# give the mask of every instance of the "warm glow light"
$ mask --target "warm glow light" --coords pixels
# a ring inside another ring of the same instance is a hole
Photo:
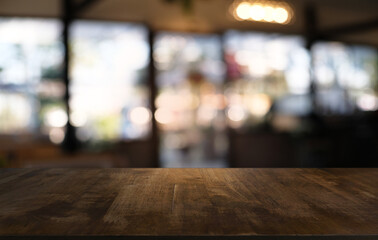
[[[173,122],[174,120],[174,116],[172,112],[168,109],[164,108],[158,108],[155,113],[155,117],[157,122],[161,124],[168,124]]]
[[[264,7],[258,4],[255,4],[250,7],[250,18],[256,21],[261,21],[265,16],[265,11]]]
[[[147,108],[143,107],[135,107],[137,108],[133,108],[130,113],[129,116],[131,122],[137,125],[144,125],[150,122],[151,118],[151,114],[149,110]]]
[[[267,22],[272,22],[281,24],[285,24],[289,23],[292,17],[292,13],[291,9],[289,5],[285,3],[280,3],[268,1],[261,1],[257,0],[252,2],[253,1],[244,0],[239,3],[232,6],[233,10],[232,10],[234,17],[238,20],[245,20]]]
[[[265,14],[263,19],[268,22],[270,22],[274,21],[274,13],[275,9],[273,7],[269,6],[265,6]]]
[[[257,94],[253,96],[251,96],[248,100],[248,106],[251,113],[252,114],[258,117],[262,117],[263,116],[268,112],[271,106],[271,101],[268,95],[264,94]]]
[[[273,17],[275,22],[280,23],[285,23],[288,19],[288,15],[289,15],[287,10],[283,8],[279,7],[280,8],[276,8],[274,11]]]
[[[236,13],[239,18],[243,20],[247,20],[250,16],[250,4],[248,3],[243,2],[238,5],[236,9]]]
[[[157,106],[158,107],[162,107],[169,108],[175,110],[188,109],[192,108],[196,108],[198,104],[198,99],[194,96],[189,93],[185,92],[178,94],[167,93],[163,93],[158,96],[155,102]]]

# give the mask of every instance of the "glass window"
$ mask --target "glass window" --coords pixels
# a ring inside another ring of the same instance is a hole
[[[112,141],[122,139],[136,139],[148,136],[151,126],[151,114],[148,103],[149,95],[147,69],[149,61],[149,48],[147,40],[147,29],[139,25],[120,23],[83,21],[76,21],[72,27],[72,37],[71,41],[73,57],[71,69],[71,80],[70,91],[71,95],[70,104],[72,112],[70,121],[77,128],[77,138],[82,141]]]
[[[57,143],[62,141],[64,137],[64,127],[67,121],[67,116],[64,110],[64,106],[62,99],[65,89],[61,79],[61,68],[63,48],[59,39],[61,31],[60,21],[43,19],[0,18],[0,129],[0,133],[6,134],[27,133],[41,132],[45,134],[49,134],[52,141]]]
[[[155,115],[159,127],[161,139],[161,158],[163,167],[220,167],[225,165],[225,152],[227,148],[227,140],[225,134],[225,121],[223,112],[226,104],[223,92],[224,66],[222,60],[222,54],[220,38],[214,35],[201,35],[170,33],[163,33],[158,35],[155,42],[154,59],[157,72],[158,95],[156,101],[157,109]]]
[[[378,109],[377,94],[376,90],[377,84],[377,79],[378,57],[377,52],[374,48],[359,46],[348,46],[344,44],[335,42],[322,42],[314,45],[313,49],[314,63],[314,71],[318,93],[317,101],[320,109],[324,114],[351,114],[357,110],[368,111],[373,111]]]
[[[304,46],[304,42],[302,38],[295,36],[286,36],[275,34],[270,34],[250,32],[241,32],[231,31],[226,34],[224,46],[225,50],[225,60],[227,64],[227,73],[228,83],[226,87],[225,93],[228,100],[228,106],[226,111],[229,127],[238,128],[257,125],[265,121],[268,113],[273,111],[277,115],[290,115],[299,116],[307,114],[311,109],[310,99],[308,95],[310,86],[309,67],[310,69],[310,56]]]

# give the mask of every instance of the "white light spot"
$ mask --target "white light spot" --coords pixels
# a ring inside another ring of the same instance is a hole
[[[137,107],[132,109],[129,115],[131,122],[137,125],[144,125],[150,122],[151,119],[151,115],[150,110],[144,107]]]
[[[238,122],[239,122],[245,119],[246,117],[246,115],[244,109],[240,106],[232,106],[228,109],[227,114],[228,118],[233,121]]]
[[[378,105],[377,98],[374,96],[369,94],[365,94],[358,98],[357,103],[358,106],[361,110],[366,111],[373,111],[378,110]]]
[[[45,121],[48,126],[59,128],[65,126],[68,120],[68,118],[66,112],[62,109],[54,109],[47,113],[46,112]]]
[[[73,126],[77,127],[81,127],[85,125],[87,122],[87,116],[83,113],[78,111],[74,111],[70,116],[70,122]]]
[[[264,7],[265,11],[264,17],[263,19],[268,22],[270,22],[274,21],[274,10],[276,10],[272,7],[270,6],[266,6]]]
[[[274,10],[274,15],[273,17],[275,22],[280,23],[285,23],[288,19],[289,15],[287,10],[283,8],[279,7]]]
[[[237,8],[236,7],[236,11],[237,17],[238,17],[243,20],[247,20],[250,16],[250,4],[248,3],[242,2],[244,3],[239,4]]]
[[[250,6],[250,18],[256,21],[261,21],[265,16],[265,11],[264,7],[258,4],[257,4]]]

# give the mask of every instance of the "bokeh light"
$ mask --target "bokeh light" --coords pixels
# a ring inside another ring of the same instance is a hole
[[[83,112],[75,111],[70,115],[70,122],[73,126],[77,127],[81,127],[85,125],[87,122],[87,117]]]
[[[234,105],[229,108],[227,112],[227,115],[229,119],[235,122],[239,122],[244,120],[246,118],[246,114],[244,109],[243,108],[243,107],[236,105]]]
[[[49,133],[49,138],[51,142],[55,144],[59,144],[63,142],[65,135],[65,133],[63,129],[61,128],[52,128]]]
[[[293,17],[293,12],[291,8],[287,3],[283,2],[261,1],[251,1],[245,0],[243,1],[234,2],[231,6],[230,11],[232,12],[233,16],[236,20],[243,21],[254,21],[274,23],[282,24],[286,24],[290,23],[290,22]]]
[[[236,9],[236,13],[239,18],[243,20],[247,20],[250,16],[250,4],[248,3],[241,3],[241,5],[240,3]]]
[[[284,23],[288,20],[289,14],[288,16],[288,11],[286,9],[279,7],[274,10],[274,14],[273,17],[275,22],[280,23]]]
[[[265,10],[263,6],[258,4],[255,4],[251,6],[249,10],[250,18],[256,21],[261,21],[265,16]]]
[[[157,122],[161,124],[168,124],[174,121],[174,117],[173,113],[169,110],[165,108],[158,108],[155,113],[155,117]]]
[[[151,119],[151,114],[149,109],[145,107],[137,107],[133,109],[132,109],[129,116],[132,123],[136,124],[137,125],[144,125],[150,123]]]
[[[68,120],[68,118],[66,112],[62,109],[52,109],[52,110],[47,113],[46,112],[45,121],[48,126],[59,128],[65,126]]]

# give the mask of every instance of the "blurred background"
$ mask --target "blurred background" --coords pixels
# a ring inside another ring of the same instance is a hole
[[[0,0],[0,167],[338,167],[378,167],[378,1],[372,0],[254,0]]]

